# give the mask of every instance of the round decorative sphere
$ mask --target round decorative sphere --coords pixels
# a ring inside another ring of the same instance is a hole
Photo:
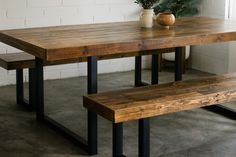
[[[159,13],[156,18],[156,21],[157,23],[165,28],[168,28],[169,30],[169,26],[172,26],[175,22],[175,16],[173,14],[169,13]]]

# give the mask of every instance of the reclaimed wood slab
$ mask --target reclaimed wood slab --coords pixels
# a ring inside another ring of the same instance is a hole
[[[4,69],[11,70],[29,68],[34,68],[35,66],[35,58],[34,56],[27,53],[21,52],[17,53],[1,54],[0,55],[0,67],[3,67]],[[128,57],[137,56],[145,54],[148,55],[148,54],[163,53],[172,52],[176,50],[174,48],[170,48],[168,49],[164,49],[152,51],[138,52],[127,53],[121,54],[115,54],[102,56],[98,56],[98,60],[103,60],[121,58]],[[74,58],[62,60],[52,61],[45,61],[44,64],[45,66],[56,65],[65,64],[76,63],[85,62],[87,61],[87,57],[83,57],[81,58]]]
[[[196,45],[223,42],[236,40],[236,22],[234,21],[217,19],[205,17],[189,17],[177,19],[176,24],[168,29],[164,29],[158,25],[150,29],[141,28],[138,21],[130,22],[120,22],[112,23],[94,24],[63,26],[36,28],[32,28],[12,30],[6,30],[0,31],[0,41],[4,43],[20,49],[25,52],[29,53],[46,61],[52,61],[91,56],[101,56],[113,54],[118,54],[128,52],[134,52],[167,48],[178,47],[182,47],[188,45]]]
[[[171,113],[187,110],[218,104],[234,101],[236,100],[236,73],[230,74],[215,76],[201,78],[197,79],[164,84],[158,85],[154,85],[129,89],[108,92],[84,96],[84,106],[90,110],[94,112],[115,123],[123,122],[133,120],[161,115]]]

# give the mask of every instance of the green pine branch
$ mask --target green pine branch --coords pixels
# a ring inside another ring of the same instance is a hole
[[[161,0],[135,0],[135,4],[136,3],[140,5],[145,9],[150,9]]]
[[[201,2],[201,0],[163,0],[158,4],[154,7],[154,10],[156,14],[157,14],[161,12],[168,12],[173,13],[176,17],[185,16],[189,16],[196,15],[199,11],[199,6]]]

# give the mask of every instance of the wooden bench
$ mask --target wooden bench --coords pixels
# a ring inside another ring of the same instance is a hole
[[[202,107],[234,101],[236,101],[236,73],[234,74],[228,74],[224,75],[207,77],[193,80],[182,81],[158,85],[154,85],[123,90],[113,91],[85,96],[83,98],[84,107],[93,112],[109,120],[113,123],[113,157],[123,156],[123,146],[122,142],[123,122],[134,120],[139,120],[139,157],[146,157],[150,156],[149,145],[149,118],[152,117],[171,113],[194,109]]]
[[[16,96],[17,104],[27,106],[27,108],[32,109],[34,108],[34,98],[33,94],[35,89],[34,90],[35,85],[33,83],[34,77],[33,79],[34,73],[35,61],[35,57],[27,53],[21,52],[23,53],[20,53],[0,54],[0,67],[1,67],[7,70],[16,70]],[[98,56],[98,60],[103,60],[110,59],[127,57],[136,56],[140,59],[143,52],[136,52],[132,53],[116,54],[104,56]],[[29,100],[24,99],[23,76],[23,69],[29,69]],[[74,63],[85,62],[87,61],[87,58],[79,58],[77,59],[72,59],[49,62],[44,63],[45,66]],[[175,49],[171,48],[169,49],[165,49],[156,51],[156,53],[164,53],[171,52]],[[138,67],[140,67],[140,68],[136,68],[136,71],[141,75],[141,62],[139,62]],[[144,53],[146,54],[144,55],[150,55],[154,53],[154,51],[149,51]],[[139,85],[140,85],[141,80],[138,79],[137,87]]]
[[[33,108],[33,97],[31,96],[33,88],[31,88],[32,86],[32,77],[31,77],[34,71],[34,62],[35,58],[33,56],[26,53],[13,53],[9,54],[0,54],[0,66],[5,69],[8,70],[16,70],[16,98],[17,104],[27,106],[28,109],[32,110]],[[23,85],[24,81],[23,80],[23,69],[24,69],[27,68],[29,69],[29,101],[24,98],[24,90]]]
[[[34,109],[35,105],[34,107],[35,96],[33,96],[35,93],[34,75],[35,69],[34,70],[35,64],[35,57],[27,53],[21,52],[23,53],[16,53],[4,54],[0,54],[0,67],[1,67],[7,70],[16,70],[16,98],[17,104],[25,106],[29,109],[31,110]],[[24,92],[23,83],[24,85],[23,76],[23,69],[29,69],[29,100],[26,100],[24,97]],[[45,63],[44,62],[45,66],[63,64],[65,64],[79,62],[85,61],[83,59],[79,58],[77,59],[65,60],[53,62],[49,62]]]

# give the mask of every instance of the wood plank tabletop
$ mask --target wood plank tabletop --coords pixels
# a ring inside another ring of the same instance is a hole
[[[47,61],[52,61],[91,56],[97,56],[130,52],[167,48],[191,45],[207,44],[211,43],[231,41],[236,40],[236,21],[223,20],[205,17],[188,17],[177,19],[176,24],[168,29],[164,29],[157,25],[150,29],[141,28],[138,21],[97,24],[76,25],[68,26],[62,26],[38,28],[32,28],[13,30],[6,30],[0,31],[0,41],[7,44],[22,50]]]

